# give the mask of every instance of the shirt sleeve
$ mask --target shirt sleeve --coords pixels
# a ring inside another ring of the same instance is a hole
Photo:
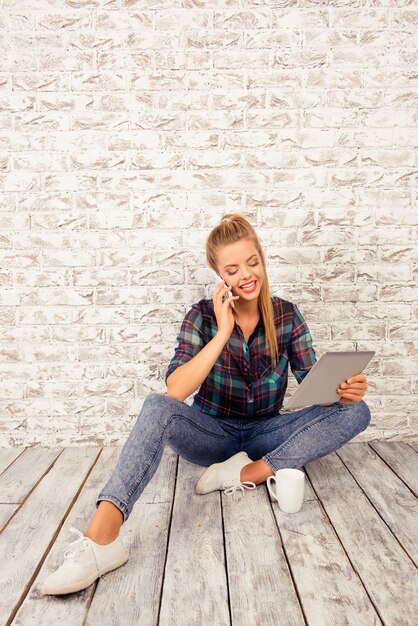
[[[167,379],[176,368],[184,364],[196,356],[205,344],[202,329],[203,323],[203,319],[199,306],[193,305],[186,314],[184,318],[179,332],[176,338],[177,344],[174,355],[169,363],[165,376],[165,381],[167,385]]]
[[[303,315],[296,304],[293,304],[294,309],[292,321],[292,331],[289,354],[290,367],[298,383],[300,384],[311,368],[315,364],[317,360],[315,351],[312,346],[313,342],[309,329]]]

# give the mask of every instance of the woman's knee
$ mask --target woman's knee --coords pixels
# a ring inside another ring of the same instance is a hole
[[[369,426],[371,419],[371,412],[369,407],[367,403],[363,400],[359,402],[355,402],[349,403],[349,409],[352,413],[354,417],[358,420],[359,424],[359,432],[364,431]]]
[[[178,402],[178,401],[164,393],[153,392],[147,395],[144,400],[142,408],[138,416],[139,419],[145,410],[145,414],[151,414],[153,419],[160,417],[165,417],[172,412]]]
[[[152,392],[145,397],[143,405],[147,404],[158,405],[170,403],[171,404],[174,402],[180,402],[170,396],[166,393]]]
[[[144,400],[144,404],[147,403],[158,401],[158,397],[159,399],[163,394],[158,393],[156,392],[152,392],[146,396]]]
[[[154,393],[150,393],[145,397],[140,411],[137,416],[137,423],[141,421],[146,415],[151,414],[151,415],[162,413],[157,410],[160,405],[161,407],[161,402],[162,394]]]

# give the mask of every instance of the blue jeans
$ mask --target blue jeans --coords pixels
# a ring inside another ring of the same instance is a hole
[[[152,393],[146,397],[136,422],[122,449],[113,472],[97,498],[96,508],[101,500],[111,500],[121,511],[126,522],[134,505],[157,469],[166,445],[183,458],[194,464],[205,466],[224,461],[240,451],[245,450],[252,461],[262,459],[274,472],[282,468],[300,468],[305,464],[333,452],[368,427],[371,417],[370,409],[365,401],[345,403],[339,401],[329,406],[312,405],[302,409],[269,417],[235,418],[209,415],[199,411],[165,394]]]

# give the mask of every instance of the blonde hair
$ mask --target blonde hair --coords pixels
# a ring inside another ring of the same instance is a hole
[[[277,332],[274,321],[274,313],[269,284],[266,269],[265,257],[258,237],[254,229],[248,221],[243,215],[236,213],[229,213],[222,216],[220,223],[211,230],[206,242],[206,257],[208,265],[218,274],[217,259],[217,253],[221,247],[237,242],[242,239],[250,240],[255,246],[260,257],[264,270],[264,279],[260,291],[258,302],[258,308],[265,327],[266,342],[270,349],[271,362],[276,368],[278,352],[277,337]]]

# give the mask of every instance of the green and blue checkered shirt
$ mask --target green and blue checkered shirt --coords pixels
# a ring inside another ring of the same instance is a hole
[[[266,345],[264,324],[261,317],[247,343],[240,327],[236,321],[230,337],[208,375],[193,398],[192,408],[214,416],[225,417],[245,417],[270,416],[278,414],[283,402],[288,380],[288,363],[299,385],[317,359],[312,344],[312,338],[304,318],[297,305],[276,296],[271,296],[273,307],[279,353],[277,366],[273,369],[268,346]],[[178,343],[165,375],[165,381],[174,370],[194,357],[216,334],[218,329],[212,299],[203,299],[191,306],[185,316],[176,339]]]

